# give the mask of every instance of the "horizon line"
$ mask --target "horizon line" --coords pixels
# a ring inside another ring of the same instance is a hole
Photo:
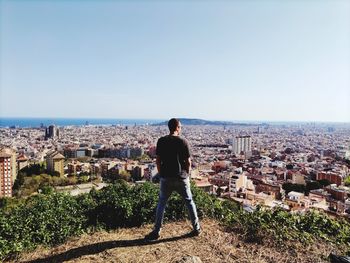
[[[230,120],[216,119],[189,117],[176,117],[174,118],[182,119],[203,120],[208,121],[229,122],[233,122],[233,123],[237,122],[252,123],[260,122],[261,123],[315,123],[333,123],[350,124],[350,121],[332,121],[326,120],[328,121],[322,120]],[[35,116],[31,117],[25,116],[26,117],[20,116],[0,116],[0,119],[73,119],[84,119],[99,120],[97,119],[104,120],[144,120],[165,121],[170,119],[168,118],[139,118],[133,117],[129,118],[121,117],[69,117],[41,117]]]

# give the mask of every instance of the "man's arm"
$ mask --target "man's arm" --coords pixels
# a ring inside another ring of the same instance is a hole
[[[189,158],[185,159],[185,169],[188,174],[190,174],[191,160],[190,156]]]
[[[156,161],[156,162],[158,173],[160,173],[161,165],[160,155],[159,157],[157,154]]]

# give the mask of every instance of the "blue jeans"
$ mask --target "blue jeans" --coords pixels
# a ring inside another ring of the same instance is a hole
[[[164,212],[168,198],[169,198],[173,191],[175,191],[179,193],[185,201],[186,205],[188,209],[193,229],[198,230],[200,229],[199,220],[197,215],[197,211],[196,206],[192,198],[192,195],[190,187],[190,182],[189,178],[184,179],[178,178],[160,178],[160,190],[159,199],[157,207],[156,214],[155,226],[154,231],[159,232],[161,228],[164,216]]]

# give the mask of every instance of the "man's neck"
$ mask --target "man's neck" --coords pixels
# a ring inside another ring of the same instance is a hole
[[[179,133],[175,131],[175,132],[169,134],[172,136],[179,136]]]

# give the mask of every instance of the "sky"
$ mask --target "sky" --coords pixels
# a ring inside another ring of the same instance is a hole
[[[200,118],[210,120],[277,121],[317,121],[350,122],[350,1],[345,0],[245,1],[166,1],[114,1],[110,0],[64,1],[0,0],[0,117],[120,118],[168,119],[172,117]]]

